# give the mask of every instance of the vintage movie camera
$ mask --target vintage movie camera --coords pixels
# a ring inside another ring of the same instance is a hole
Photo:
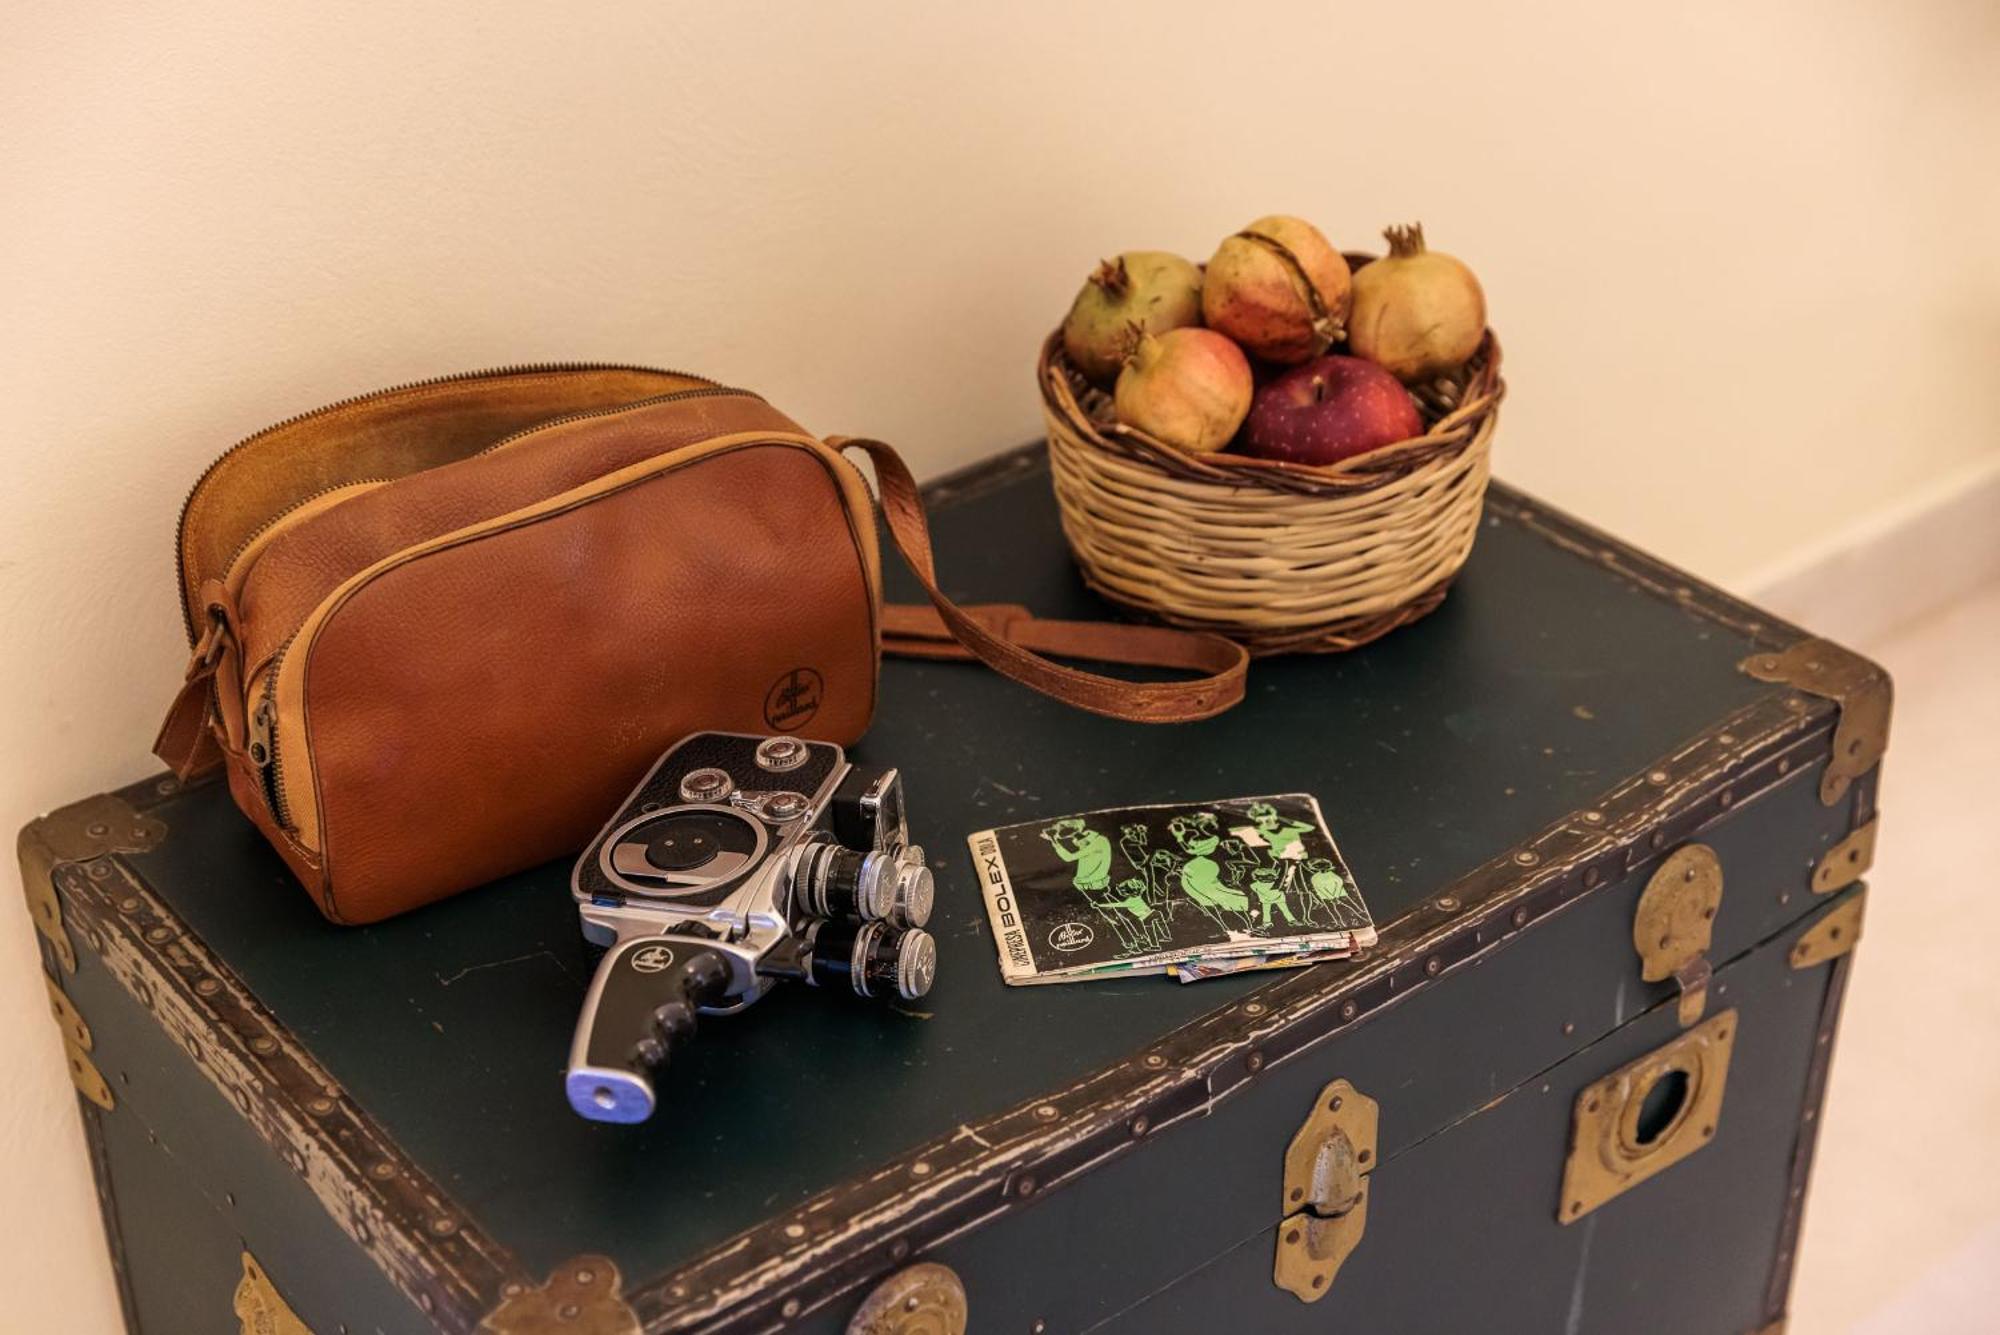
[[[935,886],[920,848],[909,843],[899,774],[848,763],[840,746],[793,737],[704,732],[684,738],[661,758],[577,862],[571,882],[586,939],[607,948],[590,986],[572,1043],[565,1088],[573,1109],[587,1119],[640,1122],[655,1110],[654,1074],[693,1033],[697,1013],[734,1014],[785,978],[868,997],[914,999],[929,991],[936,969],[936,943],[922,928],[931,911]]]

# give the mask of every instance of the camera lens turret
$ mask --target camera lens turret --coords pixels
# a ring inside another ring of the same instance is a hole
[[[819,924],[811,940],[809,979],[816,986],[848,988],[862,997],[897,997],[912,1001],[926,994],[934,981],[937,961],[935,940],[919,928],[899,929],[881,921],[858,923],[827,922]]]
[[[934,880],[919,856],[913,859],[880,851],[863,853],[828,842],[819,842],[801,849],[795,872],[799,908],[811,916],[888,922],[898,927],[920,927],[928,921],[934,902]]]

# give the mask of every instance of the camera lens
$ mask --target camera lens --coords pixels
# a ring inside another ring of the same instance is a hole
[[[820,924],[812,939],[810,981],[816,986],[847,987],[861,997],[893,996],[912,1001],[928,993],[934,981],[937,961],[935,940],[923,929],[898,929],[880,921],[853,924],[830,922]]]
[[[813,916],[890,922],[901,927],[919,927],[928,920],[934,901],[934,883],[929,867],[881,852],[863,853],[831,843],[817,843],[803,850],[795,867],[800,907]]]

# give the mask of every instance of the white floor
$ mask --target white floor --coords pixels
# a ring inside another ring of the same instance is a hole
[[[1892,671],[1898,694],[1882,785],[1882,828],[1864,929],[1840,1032],[1786,1335],[1987,1335],[2000,1329],[2000,844],[2000,585],[1861,647]]]

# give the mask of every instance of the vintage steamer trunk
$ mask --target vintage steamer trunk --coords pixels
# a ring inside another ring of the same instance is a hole
[[[565,1107],[560,1070],[590,966],[558,865],[369,929],[327,927],[220,788],[155,779],[60,810],[23,832],[21,854],[131,1327],[146,1334],[457,1332],[801,1331],[985,1332],[1378,1331],[1754,1332],[1781,1325],[1835,1024],[1861,918],[1891,694],[1881,670],[1499,487],[1473,560],[1438,614],[1354,655],[1260,662],[1242,708],[1204,725],[1141,728],[1076,714],[963,665],[890,663],[881,719],[858,753],[904,769],[916,831],[940,872],[941,981],[921,1008],[876,1009],[794,987],[706,1031],[667,1079],[660,1115],[639,1129],[585,1124]],[[962,837],[977,827],[1103,805],[1298,790],[1318,793],[1384,927],[1379,948],[1350,963],[1185,986],[1157,979],[1011,990],[1001,987]],[[1039,452],[1022,451],[933,488],[942,568],[960,596],[1024,601],[1049,614],[1098,614],[1065,560]]]

